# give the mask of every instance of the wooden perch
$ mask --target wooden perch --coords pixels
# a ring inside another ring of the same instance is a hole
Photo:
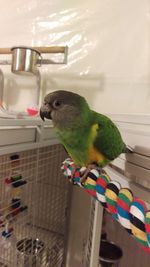
[[[26,48],[31,48],[37,50],[41,53],[46,53],[44,54],[51,53],[65,53],[66,49],[66,46],[53,46],[49,47],[28,47]],[[12,50],[11,49],[13,48],[0,48],[0,54],[12,54]],[[18,48],[20,47],[21,49],[21,46],[18,46]],[[25,49],[25,46],[24,47]]]

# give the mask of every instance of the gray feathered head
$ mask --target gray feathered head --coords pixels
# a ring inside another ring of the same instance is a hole
[[[61,127],[70,126],[70,124],[75,124],[76,122],[81,120],[81,118],[88,116],[89,107],[85,99],[81,96],[75,93],[67,91],[61,90],[57,90],[59,91],[52,92],[45,96],[43,105],[41,107],[40,111],[40,115],[43,120],[46,118],[51,119],[56,127]]]

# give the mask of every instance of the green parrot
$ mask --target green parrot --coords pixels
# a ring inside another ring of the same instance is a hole
[[[106,165],[116,158],[122,153],[130,152],[130,150],[125,144],[122,139],[121,135],[118,129],[114,123],[106,116],[98,113],[92,110],[89,106],[85,98],[75,93],[67,91],[62,90],[58,90],[45,96],[44,102],[40,109],[40,116],[44,121],[44,118],[51,119],[57,134],[61,142],[77,166],[81,167],[84,166],[88,167],[95,165],[101,168],[105,167]]]

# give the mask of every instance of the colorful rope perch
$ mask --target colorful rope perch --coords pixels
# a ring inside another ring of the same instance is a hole
[[[94,169],[90,171],[84,184],[81,184],[80,181],[81,176],[85,170],[85,167],[81,169],[75,165],[73,161],[68,157],[63,163],[61,168],[64,174],[73,184],[83,188],[84,190],[100,202],[107,211],[112,214],[112,215],[135,239],[139,243],[141,248],[145,251],[150,254],[150,212],[147,208],[145,202],[138,198],[133,196],[133,194],[130,189],[126,188],[121,188],[120,184],[116,181],[112,181],[106,172],[104,171],[100,173],[98,170]]]

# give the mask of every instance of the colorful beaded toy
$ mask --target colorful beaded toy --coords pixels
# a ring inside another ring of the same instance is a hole
[[[82,174],[85,170],[85,167],[81,169],[75,165],[73,161],[69,158],[62,163],[61,168],[64,174],[73,184],[81,187],[88,193],[100,202],[107,211],[112,214],[112,215],[135,239],[138,242],[142,249],[150,254],[150,212],[147,208],[145,202],[138,198],[134,196],[130,189],[126,188],[121,188],[120,184],[116,181],[112,181],[108,175],[104,170],[100,173],[98,170],[94,169],[89,172],[86,180],[84,184],[80,183],[80,181]]]
[[[9,206],[6,212],[6,214],[1,214],[0,217],[0,227],[2,228],[0,232],[0,237],[2,237],[0,240],[0,244],[4,243],[4,245],[7,249],[9,247],[9,243],[3,242],[5,239],[5,241],[10,239],[9,238],[13,236],[14,239],[14,230],[12,226],[10,226],[14,221],[18,219],[18,215],[29,208],[25,204],[24,206],[21,199],[23,190],[22,186],[23,187],[27,182],[28,181],[24,180],[21,174],[20,165],[20,157],[18,154],[14,154],[10,156],[10,165],[11,169],[10,176],[5,178],[4,177],[5,188],[6,192],[10,192],[11,189],[11,196],[12,198]]]

